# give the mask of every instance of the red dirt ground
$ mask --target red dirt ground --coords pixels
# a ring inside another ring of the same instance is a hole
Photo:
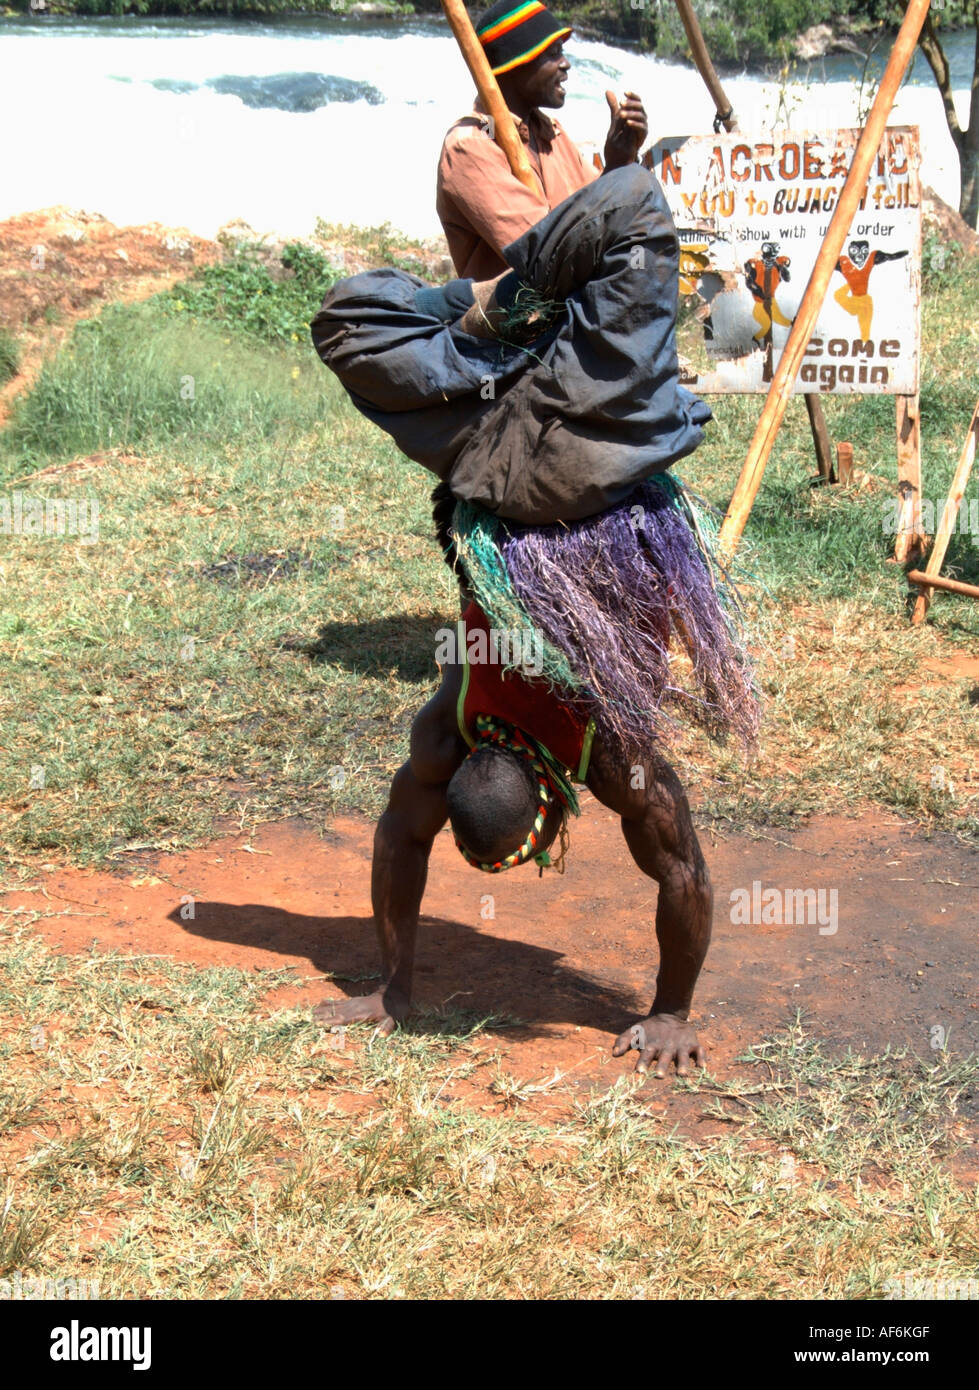
[[[54,207],[0,221],[0,323],[21,336],[21,365],[19,373],[0,388],[0,424],[6,417],[14,398],[32,384],[43,362],[78,319],[96,314],[110,300],[134,301],[146,298],[221,256],[220,246],[192,235],[184,229],[171,229],[158,224],[119,228],[96,213]]]
[[[944,1028],[955,1056],[974,1051],[979,1040],[975,970],[975,926],[979,887],[979,855],[945,837],[925,838],[887,814],[870,812],[858,819],[821,818],[799,831],[703,840],[716,891],[714,940],[696,993],[693,1017],[712,1052],[710,1069],[723,1076],[744,1048],[805,1009],[812,1033],[836,1051],[849,1045],[868,1054],[908,1046],[928,1057],[932,1027]],[[546,1080],[556,1068],[584,1086],[607,1085],[633,1063],[610,1059],[611,1039],[649,1006],[658,955],[652,928],[656,890],[631,864],[615,818],[586,794],[582,819],[574,825],[566,875],[540,878],[532,867],[494,878],[477,874],[458,855],[446,831],[435,842],[419,945],[416,1000],[427,1007],[453,1001],[478,1015],[506,1014],[523,1021],[494,1035],[508,1069],[522,1080]],[[113,949],[205,965],[223,963],[246,969],[294,967],[307,983],[287,985],[268,996],[268,1008],[311,1007],[322,998],[369,992],[378,966],[369,905],[370,825],[346,818],[322,838],[301,822],[267,825],[250,840],[233,836],[203,850],[160,856],[141,854],[121,873],[61,870],[44,879],[44,901],[36,892],[8,894],[4,906],[70,912],[35,924],[50,945],[68,953]],[[731,892],[758,879],[763,887],[837,889],[838,932],[822,936],[817,925],[733,925]],[[683,1098],[662,1083],[648,1082],[670,1114]],[[180,901],[186,893],[195,898],[195,920],[181,921]],[[493,894],[495,918],[481,917],[485,894]],[[321,971],[360,980],[321,982]]]

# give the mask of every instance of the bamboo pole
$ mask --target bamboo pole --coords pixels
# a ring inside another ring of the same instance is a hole
[[[512,173],[528,190],[540,194],[540,188],[513,120],[462,0],[442,0],[442,6],[454,35],[477,88],[482,104],[491,119],[493,137],[507,157]]]
[[[849,173],[822,245],[776,371],[719,536],[721,554],[730,557],[736,549],[759,488],[766,465],[793,388],[795,378],[879,146],[896,94],[909,62],[929,8],[930,0],[910,0],[870,113],[855,150]]]
[[[912,617],[912,624],[919,625],[926,617],[933,587],[943,587],[955,581],[939,583],[938,579],[968,480],[975,460],[979,435],[979,402],[977,402],[944,508],[931,553],[924,572],[924,583],[917,599]],[[922,582],[915,577],[921,572],[913,570],[909,576],[916,582]],[[966,590],[956,588],[955,592],[967,592],[970,586],[966,586]]]
[[[917,570],[910,570],[907,577],[910,581],[922,587],[930,589],[934,588],[962,595],[979,598],[979,586],[977,586],[954,580],[938,575],[930,575]]]
[[[728,133],[737,130],[737,119],[725,93],[709,56],[700,26],[690,0],[675,0],[687,37],[693,59],[715,104],[717,119]]]
[[[691,0],[675,0],[685,30],[694,62],[715,105],[715,131],[721,124],[729,134],[739,129],[737,117],[714,68]],[[805,393],[805,402],[815,449],[819,476],[829,482],[832,477],[832,447],[820,396],[816,393]]]

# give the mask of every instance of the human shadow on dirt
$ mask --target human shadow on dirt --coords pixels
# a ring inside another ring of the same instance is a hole
[[[498,937],[456,921],[424,915],[420,918],[415,981],[416,1003],[429,1009],[452,999],[455,1006],[482,1016],[501,1015],[524,1022],[531,1033],[545,1031],[549,1024],[580,1025],[618,1033],[648,1009],[648,1004],[629,990],[562,965],[563,953],[513,939]],[[299,914],[265,904],[237,904],[197,900],[194,920],[181,920],[179,907],[168,916],[180,928],[207,940],[231,942],[249,948],[278,951],[287,956],[303,956],[349,997],[371,993],[379,966],[372,918],[351,916],[324,917]]]
[[[437,647],[436,633],[440,629],[451,628],[458,615],[450,609],[445,612],[422,615],[394,615],[367,620],[329,622],[321,625],[315,634],[289,635],[279,643],[282,649],[304,654],[314,664],[329,663],[360,674],[375,676],[395,671],[400,678],[415,681],[437,677],[435,655]]]

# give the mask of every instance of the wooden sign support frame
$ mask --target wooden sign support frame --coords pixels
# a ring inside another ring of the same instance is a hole
[[[903,566],[913,565],[923,559],[928,545],[921,520],[920,393],[896,396],[896,419],[898,490],[901,503],[893,561]]]
[[[917,625],[923,622],[928,610],[933,590],[938,588],[973,597],[979,597],[979,587],[941,578],[940,572],[976,455],[979,442],[979,402],[977,402],[966,438],[943,510],[932,550],[925,571],[911,570],[908,577],[911,582],[917,584],[920,590],[912,616],[912,624]]]

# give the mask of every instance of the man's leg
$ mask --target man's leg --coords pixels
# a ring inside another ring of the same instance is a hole
[[[848,284],[844,284],[834,292],[833,298],[838,305],[846,312],[851,315],[855,315],[859,312],[855,305],[855,298]]]
[[[868,294],[858,297],[855,301],[861,340],[865,342],[869,340],[872,328],[873,312],[873,298]]]
[[[685,792],[671,767],[657,755],[630,760],[596,744],[586,782],[597,799],[621,816],[624,836],[637,867],[659,884],[655,928],[661,954],[655,996],[648,1017],[621,1034],[612,1049],[617,1057],[634,1048],[640,1052],[636,1070],[644,1074],[657,1059],[656,1076],[664,1077],[673,1061],[680,1076],[687,1073],[690,1061],[704,1066],[705,1053],[687,1019],[694,989],[711,936],[713,897],[709,877],[692,822]]]
[[[759,330],[754,335],[754,339],[759,342],[764,341],[771,327],[771,319],[762,300],[756,300],[753,309],[753,316],[755,320],[759,325]]]
[[[369,995],[342,1001],[324,1001],[313,1010],[313,1018],[331,1029],[358,1022],[376,1022],[382,1035],[389,1035],[410,1010],[416,931],[433,838],[447,821],[446,787],[468,751],[455,726],[455,706],[459,685],[459,667],[447,668],[441,688],[418,715],[412,727],[410,759],[394,777],[387,807],[375,831],[371,886],[374,920],[382,956],[383,982],[378,990]]]

